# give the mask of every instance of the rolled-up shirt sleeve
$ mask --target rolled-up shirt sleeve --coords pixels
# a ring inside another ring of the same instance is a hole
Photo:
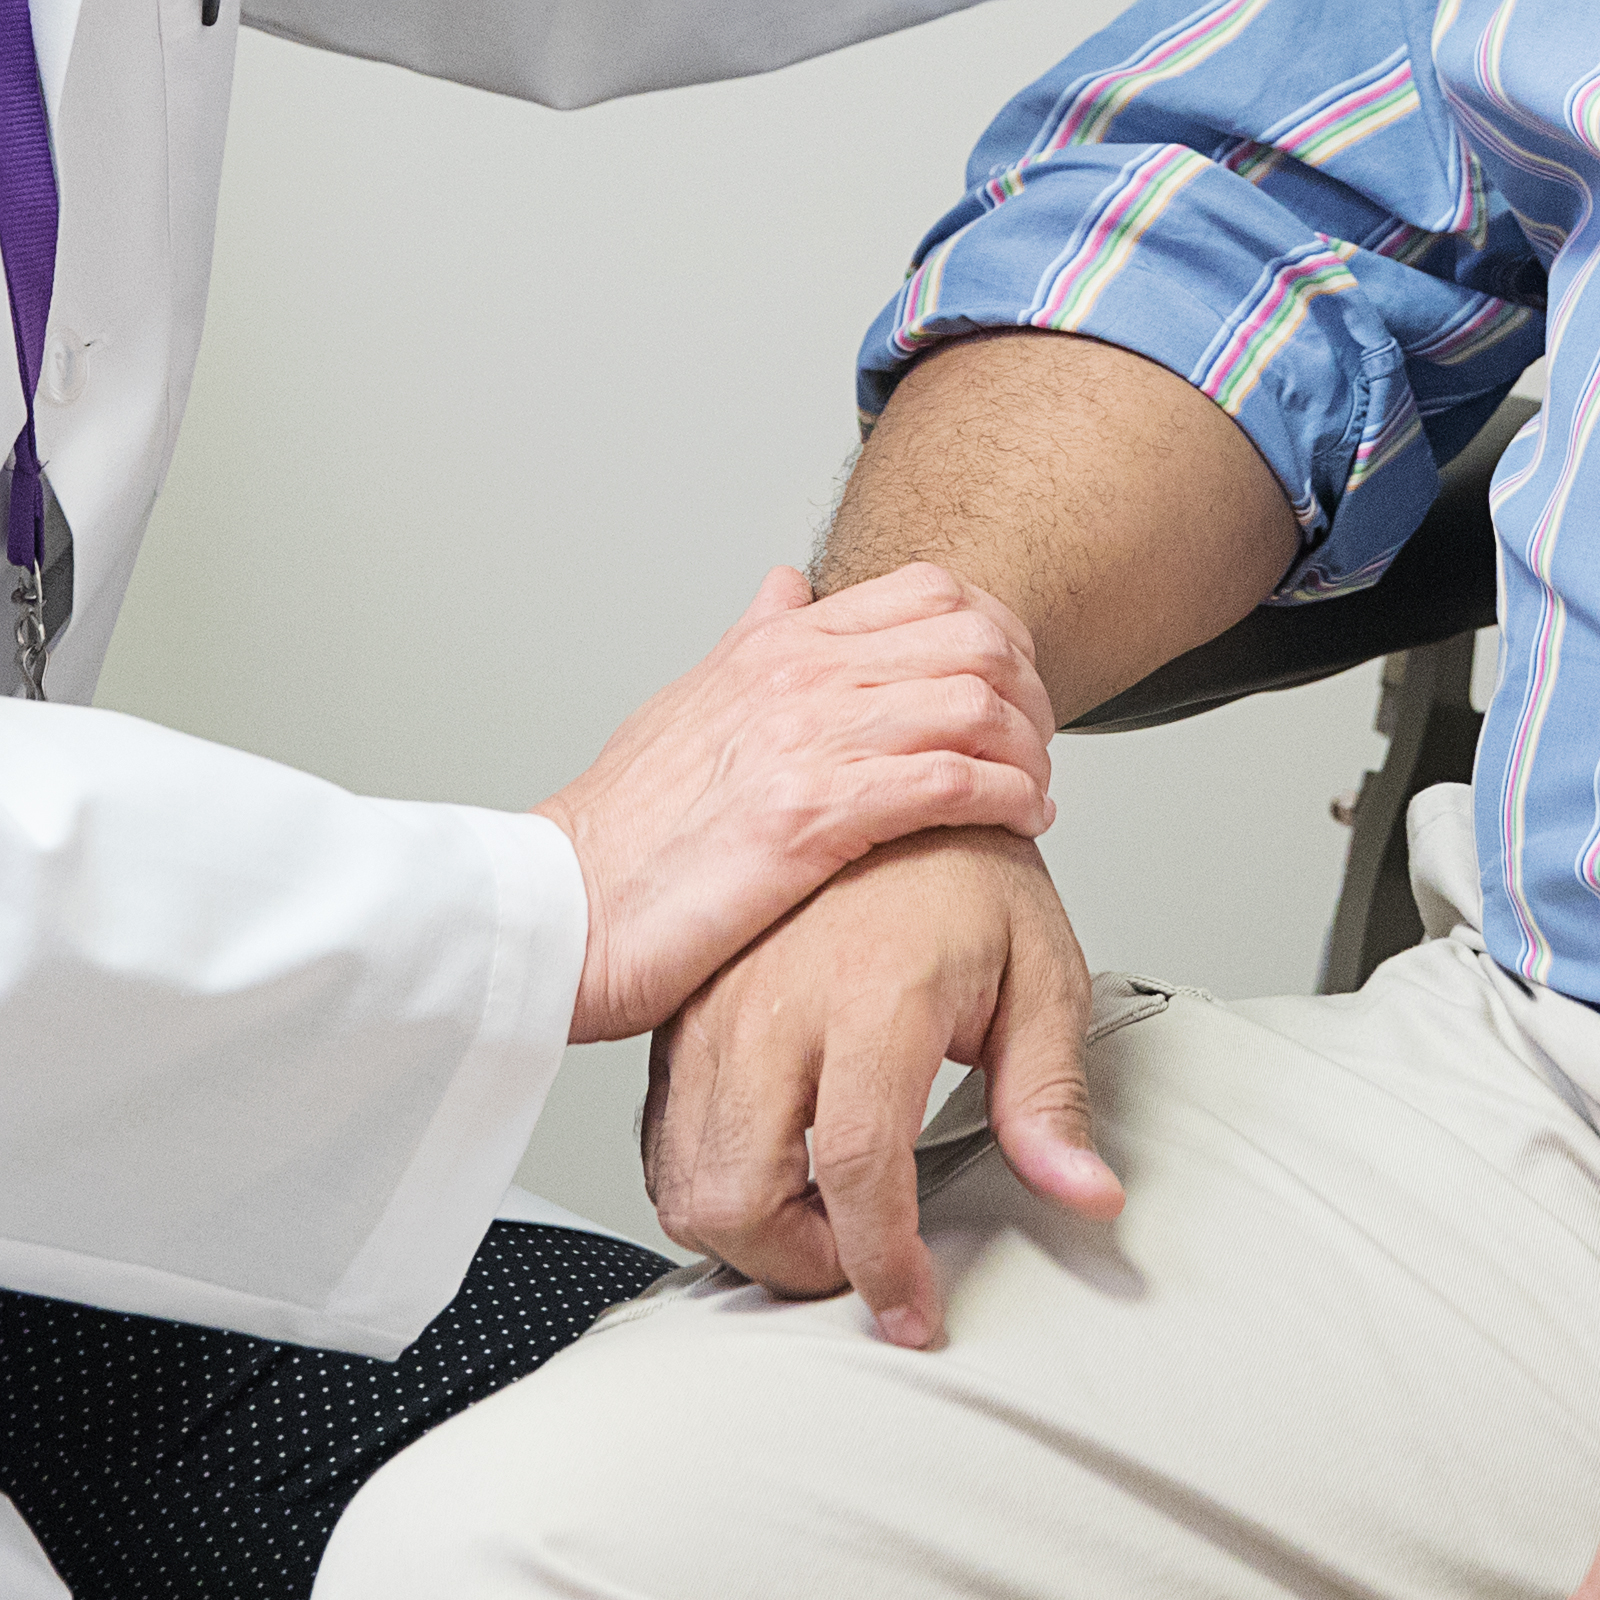
[[[107,712],[0,700],[0,1283],[9,1288],[381,1356],[396,1356],[450,1299],[513,1175],[562,1054],[584,956],[588,913],[581,874],[567,838],[545,819],[453,806],[363,798],[273,763]]]
[[[1437,469],[1464,445],[1543,346],[1543,273],[1516,220],[1465,148],[1440,94],[1429,53],[1432,1],[1219,0],[1196,9],[1180,0],[1144,0],[1010,102],[983,136],[968,166],[966,195],[921,241],[902,289],[869,330],[858,361],[858,399],[868,431],[910,362],[936,342],[982,329],[1026,327],[1085,335],[1140,353],[1184,377],[1239,422],[1279,478],[1302,529],[1302,548],[1272,599],[1290,604],[1357,590],[1378,580],[1438,492]]]

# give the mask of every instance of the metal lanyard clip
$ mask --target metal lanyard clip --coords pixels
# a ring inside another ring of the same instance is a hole
[[[17,586],[12,595],[13,602],[18,608],[15,627],[16,659],[26,700],[45,701],[43,679],[47,658],[42,573],[36,560],[32,569],[19,569]]]

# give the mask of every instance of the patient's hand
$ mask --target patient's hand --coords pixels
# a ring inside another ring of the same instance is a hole
[[[938,1338],[941,1314],[928,1251],[920,1239],[913,1153],[930,1086],[944,1057],[987,1071],[990,1120],[1005,1158],[1024,1183],[1093,1218],[1113,1218],[1122,1207],[1121,1185],[1092,1151],[1082,1057],[1090,987],[1081,952],[1035,845],[989,827],[925,833],[873,850],[717,974],[654,1039],[642,1142],[647,1182],[666,1233],[682,1246],[716,1256],[783,1294],[814,1297],[853,1284],[895,1343],[918,1347]],[[805,1133],[813,1125],[816,1182],[809,1182]]]
[[[939,1318],[927,1255],[917,1237],[911,1144],[942,1053],[989,1069],[992,1119],[1004,1153],[1026,1183],[1094,1216],[1114,1215],[1122,1200],[1114,1177],[1092,1160],[1076,1167],[1068,1154],[1089,1142],[1080,1059],[1088,989],[1082,959],[1036,850],[1014,837],[974,830],[958,837],[925,835],[867,856],[721,973],[657,1039],[645,1132],[646,1170],[667,1231],[686,1246],[708,1250],[775,1288],[815,1295],[850,1279],[899,1343],[926,1343]],[[909,561],[934,560],[1003,602],[1028,631],[1058,727],[1233,623],[1271,592],[1299,548],[1299,529],[1284,490],[1237,423],[1180,377],[1125,350],[1032,328],[956,341],[919,359],[891,398],[849,483],[815,576],[833,600]],[[808,1188],[803,1134],[814,1108],[819,1195]]]

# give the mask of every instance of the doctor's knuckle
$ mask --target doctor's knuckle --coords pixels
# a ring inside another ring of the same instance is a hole
[[[929,636],[939,641],[942,648],[965,661],[970,661],[984,646],[990,624],[982,614],[964,609],[953,611],[930,619],[925,630]]]
[[[986,680],[974,674],[961,674],[948,681],[952,713],[963,725],[982,731],[992,730],[1004,720],[1005,703]]]
[[[1013,645],[1003,629],[991,619],[977,613],[965,613],[961,619],[966,630],[967,647],[974,662],[988,678],[1010,666],[1013,658]]]
[[[929,561],[916,561],[896,569],[892,577],[927,614],[935,614],[955,609],[965,603],[965,592],[960,580],[943,567]]]
[[[957,808],[974,798],[977,781],[974,766],[968,758],[949,751],[937,751],[930,756],[924,769],[923,786],[930,801],[939,806],[949,809]]]

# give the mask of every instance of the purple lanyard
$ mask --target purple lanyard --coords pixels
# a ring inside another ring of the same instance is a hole
[[[43,617],[44,496],[35,425],[35,397],[40,381],[56,261],[59,209],[48,122],[36,55],[28,0],[0,0],[0,240],[27,421],[15,442],[7,532],[7,558],[23,571],[13,598],[20,608],[17,626],[18,661],[28,698],[41,699],[46,642]],[[202,0],[202,24],[211,27],[218,21],[221,0]]]
[[[26,405],[26,422],[15,442],[7,534],[7,559],[25,570],[14,598],[21,608],[17,626],[18,658],[30,698],[43,698],[44,634],[40,568],[43,557],[44,502],[35,428],[34,403],[42,368],[46,328],[52,295],[58,228],[58,202],[46,114],[35,51],[28,0],[0,0],[0,252],[3,256],[21,386]]]
[[[47,119],[34,48],[28,0],[0,0],[0,250],[3,254],[19,370],[28,413],[24,427],[16,441],[8,529],[8,557],[13,565],[30,568],[42,559],[44,506],[34,420],[34,397],[40,380],[55,268],[58,221],[58,206]]]

